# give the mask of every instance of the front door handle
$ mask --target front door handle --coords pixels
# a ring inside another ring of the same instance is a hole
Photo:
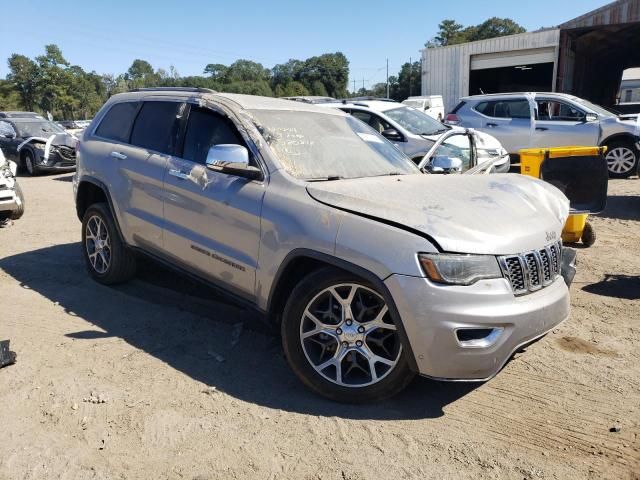
[[[110,154],[110,156],[117,159],[122,160],[126,159],[127,157],[126,155],[116,151],[112,151]]]
[[[539,131],[546,131],[549,129],[546,127],[536,127],[535,129]]]
[[[495,127],[499,126],[495,123],[492,123],[490,122],[485,124],[487,125],[485,126],[490,127]]]
[[[187,174],[179,170],[174,169],[170,169],[168,173],[170,175],[180,179],[184,180],[189,178],[189,174]]]

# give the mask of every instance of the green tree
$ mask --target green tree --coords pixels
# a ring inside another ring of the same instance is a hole
[[[456,37],[463,29],[463,25],[462,25],[451,19],[444,19],[438,26],[439,30],[437,35],[433,38],[437,45],[444,46],[449,45],[452,39]]]
[[[451,45],[492,38],[520,33],[524,33],[527,30],[511,19],[505,18],[493,17],[479,24],[465,27],[450,19],[443,20],[438,26],[439,30],[436,36],[424,45],[428,48]]]
[[[26,56],[18,54],[12,54],[8,61],[10,72],[6,78],[15,88],[25,109],[32,111],[35,109],[38,96],[38,65]]]
[[[480,40],[527,32],[525,28],[521,26],[511,19],[505,18],[493,17],[475,27],[477,28],[470,37],[470,41]]]
[[[220,64],[208,64],[205,68],[203,73],[208,74],[212,79],[217,80],[223,80],[227,74],[228,68],[227,66]]]

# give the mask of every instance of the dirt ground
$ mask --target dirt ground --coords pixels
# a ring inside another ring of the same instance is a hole
[[[611,181],[608,209],[592,220],[599,238],[593,247],[579,250],[579,271],[571,288],[573,309],[570,319],[510,362],[496,378],[484,384],[446,384],[418,378],[402,395],[378,405],[348,406],[328,402],[307,391],[287,368],[277,337],[252,316],[205,288],[151,265],[144,265],[139,279],[118,288],[102,287],[87,278],[80,253],[80,227],[73,206],[71,174],[20,179],[27,201],[27,214],[11,228],[0,230],[0,339],[10,339],[19,363],[0,370],[0,479],[327,479],[482,479],[640,479],[640,182],[639,178]]]

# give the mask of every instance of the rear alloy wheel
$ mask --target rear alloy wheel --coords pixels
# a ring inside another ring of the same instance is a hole
[[[413,376],[408,366],[397,326],[383,297],[375,289],[353,276],[331,269],[323,269],[309,276],[293,292],[286,309],[282,327],[285,352],[294,371],[306,384],[319,393],[334,400],[352,403],[383,399],[396,393],[406,386]]]
[[[615,178],[626,178],[635,173],[637,166],[638,158],[638,154],[630,143],[615,142],[609,146],[605,156],[610,177]]]

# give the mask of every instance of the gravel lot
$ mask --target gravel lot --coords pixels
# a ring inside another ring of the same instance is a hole
[[[331,403],[309,393],[288,370],[277,337],[249,314],[205,288],[152,265],[144,265],[138,280],[112,289],[93,283],[85,272],[80,253],[80,227],[73,205],[71,174],[20,179],[27,201],[27,214],[11,228],[0,230],[0,339],[10,339],[19,363],[0,370],[0,479],[236,479],[380,479],[428,478],[567,479],[640,479],[640,178],[610,181],[609,207],[592,220],[599,238],[593,247],[579,250],[579,271],[571,288],[573,311],[569,320],[508,364],[496,378],[484,384],[447,384],[418,379],[403,394],[382,404],[355,407]]]

